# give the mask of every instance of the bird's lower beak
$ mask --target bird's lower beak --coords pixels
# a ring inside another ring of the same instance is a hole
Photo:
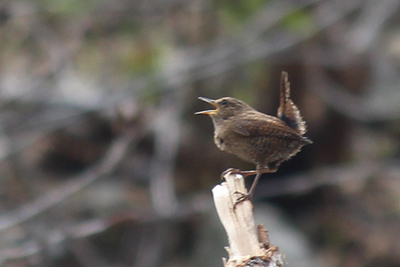
[[[218,109],[218,105],[215,101],[215,100],[209,98],[203,97],[198,97],[198,99],[203,101],[212,105],[217,109],[213,110],[209,110],[201,111],[194,113],[197,115],[202,115],[204,114],[209,115],[213,115],[217,113]]]

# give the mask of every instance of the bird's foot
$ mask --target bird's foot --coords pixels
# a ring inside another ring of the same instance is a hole
[[[241,192],[235,191],[234,194],[240,195],[236,200],[234,204],[234,209],[236,209],[236,206],[241,203],[247,200],[251,202],[252,204],[252,194],[246,194]]]
[[[226,170],[221,174],[221,180],[224,180],[224,176],[228,174],[239,174],[243,175],[242,173],[244,172],[239,169],[230,168]]]
[[[247,177],[248,176],[257,174],[257,171],[255,170],[245,171],[241,171],[243,170],[232,168],[230,168],[226,170],[221,174],[221,180],[223,180],[225,175],[230,174],[239,174],[243,176],[243,177]]]

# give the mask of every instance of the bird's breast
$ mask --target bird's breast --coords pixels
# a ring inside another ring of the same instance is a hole
[[[214,137],[214,141],[217,147],[221,150],[225,151],[226,149],[225,137],[220,135],[216,132],[215,131]]]

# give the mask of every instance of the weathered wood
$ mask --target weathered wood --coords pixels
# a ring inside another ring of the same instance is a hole
[[[228,171],[224,176],[225,181],[214,187],[212,191],[217,212],[222,223],[228,235],[229,245],[226,249],[229,255],[229,260],[223,258],[224,267],[265,266],[271,267],[275,266],[279,267],[283,265],[282,255],[277,247],[273,247],[269,242],[267,230],[261,225],[256,227],[253,216],[253,204],[249,201],[245,201],[239,204],[234,209],[234,205],[238,196],[237,192],[247,193],[244,182],[243,176]]]

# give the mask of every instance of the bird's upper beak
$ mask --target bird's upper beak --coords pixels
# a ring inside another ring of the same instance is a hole
[[[208,115],[212,115],[216,114],[219,109],[219,107],[215,100],[209,98],[203,97],[198,97],[198,99],[203,101],[212,105],[217,109],[213,110],[209,110],[201,111],[195,113],[196,115],[200,115],[204,114]]]

